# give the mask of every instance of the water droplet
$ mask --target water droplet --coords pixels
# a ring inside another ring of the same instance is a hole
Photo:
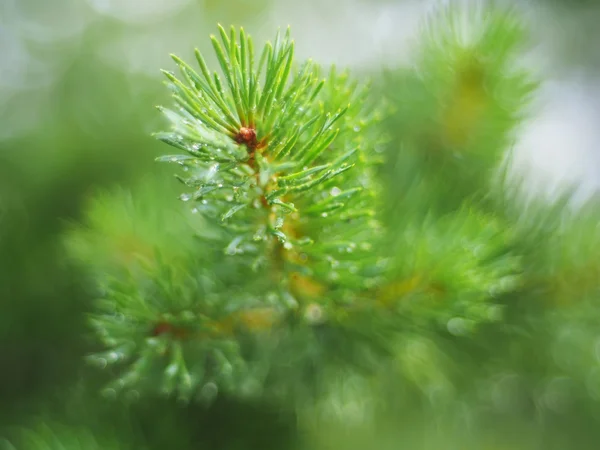
[[[207,400],[211,400],[215,398],[217,396],[218,392],[218,386],[213,382],[207,382],[202,388],[200,393],[203,398]]]
[[[341,193],[341,189],[337,187],[333,187],[330,191],[330,195],[333,196],[337,196]]]
[[[209,202],[205,199],[203,199],[201,202],[201,204],[205,205]]]
[[[115,399],[117,395],[117,393],[115,389],[111,388],[106,388],[102,390],[102,394],[106,397],[110,399]]]
[[[225,250],[226,255],[233,255],[241,253],[243,253],[243,250],[238,247],[242,242],[243,238],[243,237],[239,236],[234,239],[230,243]]]
[[[331,267],[331,268],[335,268],[339,265],[339,261],[336,260],[330,256],[327,256],[327,260],[329,263]]]
[[[361,128],[358,126],[356,126],[352,129],[356,132],[359,132]]]
[[[450,333],[457,336],[465,335],[468,331],[468,324],[466,320],[458,317],[454,317],[449,320],[447,324],[447,328]]]
[[[186,166],[184,166],[182,170],[185,172],[186,172],[190,169]]]
[[[187,373],[184,373],[181,379],[181,382],[185,389],[191,389],[193,380],[190,374],[186,372]]]
[[[327,212],[323,212],[321,215],[321,217],[328,217],[328,213]]]
[[[278,304],[279,300],[279,296],[274,292],[268,292],[265,297],[266,302],[269,304],[274,305]]]
[[[105,358],[101,358],[95,357],[91,361],[100,368],[102,369],[106,368],[108,363],[106,359]]]
[[[217,184],[218,189],[219,188],[222,188],[224,186],[222,185],[224,184],[221,183]]]
[[[191,211],[192,214],[197,214],[198,212],[198,208],[194,207]]]
[[[175,376],[178,371],[178,365],[174,364],[170,364],[165,371],[165,374],[170,377]]]
[[[293,247],[291,243],[289,242],[285,242],[283,245],[283,246],[286,250],[290,250]]]
[[[312,303],[307,306],[304,312],[304,318],[311,324],[315,324],[322,323],[325,315],[323,310],[318,304]]]
[[[140,399],[140,395],[139,391],[135,390],[131,390],[126,393],[126,397],[128,401],[133,402],[137,401]]]
[[[221,369],[222,374],[226,376],[230,376],[233,372],[233,366],[229,363],[224,363]]]
[[[170,160],[173,162],[177,162],[178,158],[177,160],[177,157],[173,156]]]
[[[227,195],[226,197],[226,201],[228,202],[232,202],[233,200],[233,196],[231,195]]]
[[[211,179],[217,172],[219,168],[219,164],[213,164],[209,169],[206,176],[207,180]]]
[[[179,200],[185,201],[189,201],[191,199],[191,195],[190,195],[186,193],[182,194],[181,194],[179,198],[181,199]]]

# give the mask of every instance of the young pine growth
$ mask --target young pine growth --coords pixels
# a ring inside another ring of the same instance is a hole
[[[288,30],[282,38],[278,32],[273,44],[267,42],[259,58],[255,58],[253,42],[241,29],[238,34],[233,27],[229,34],[219,26],[221,42],[213,36],[212,41],[224,78],[209,71],[201,54],[196,51],[200,74],[177,57],[173,57],[185,83],[166,71],[178,112],[160,108],[172,123],[173,131],[158,134],[159,139],[185,152],[181,155],[164,156],[158,160],[181,164],[185,173],[178,177],[188,189],[180,199],[194,202],[193,210],[213,218],[227,241],[225,252],[231,255],[246,255],[248,264],[258,270],[265,270],[277,285],[283,285],[296,301],[311,301],[329,289],[342,287],[367,288],[373,283],[374,270],[369,256],[373,237],[380,225],[374,220],[377,190],[372,167],[377,158],[376,149],[383,139],[366,134],[378,121],[378,112],[366,104],[366,90],[333,69],[326,78],[322,78],[320,68],[310,60],[297,68],[294,59],[294,44]]]
[[[378,284],[384,266],[373,250],[382,228],[375,216],[379,188],[373,173],[385,138],[377,126],[381,114],[367,99],[367,88],[332,68],[325,76],[311,60],[299,66],[294,62],[294,44],[287,30],[256,55],[252,39],[242,31],[219,29],[220,39],[211,38],[222,73],[210,72],[202,55],[196,50],[198,71],[174,55],[180,74],[165,73],[176,105],[174,109],[160,108],[172,125],[171,131],[156,134],[158,138],[181,152],[158,159],[182,166],[177,177],[186,188],[179,198],[191,204],[190,211],[198,221],[180,220],[181,227],[192,226],[200,239],[188,246],[187,256],[170,259],[167,245],[146,253],[141,264],[126,267],[130,275],[103,276],[102,313],[94,316],[93,322],[109,351],[90,358],[101,366],[114,365],[121,367],[121,376],[106,392],[146,388],[181,397],[210,399],[222,391],[243,395],[258,395],[267,385],[271,392],[285,392],[309,385],[306,376],[318,375],[313,369],[343,352],[354,357],[353,344],[362,342],[372,326],[376,342],[382,331],[373,320],[354,323],[370,305],[368,292]],[[166,236],[159,225],[144,219],[148,210],[131,210],[131,217],[139,217],[140,226],[128,222],[114,230],[126,234],[115,242],[129,242],[127,228],[155,227],[156,243]],[[144,205],[126,202],[125,207],[136,209]]]
[[[367,149],[358,138],[361,127],[373,124],[376,114],[361,107],[365,91],[333,71],[324,79],[320,77],[320,68],[310,61],[297,68],[294,61],[294,44],[287,31],[282,39],[278,33],[273,44],[267,43],[256,63],[253,42],[241,29],[238,35],[233,27],[229,35],[219,26],[221,43],[213,36],[212,41],[224,78],[209,71],[202,55],[196,51],[200,73],[173,55],[185,83],[165,71],[178,111],[161,108],[173,126],[172,132],[157,134],[159,139],[183,151],[184,155],[164,156],[158,160],[181,164],[187,173],[179,179],[191,189],[180,197],[183,201],[193,200],[197,210],[220,220],[235,240],[229,252],[257,251],[260,242],[268,244],[273,236],[289,250],[312,242],[320,230],[335,220],[350,220],[373,216],[373,204],[367,193],[372,186],[370,162],[374,161],[373,148],[378,142],[369,142]],[[358,162],[360,167],[347,174]]]
[[[390,361],[408,361],[398,349],[409,348],[403,340],[413,332],[461,336],[473,335],[480,325],[502,319],[498,297],[519,287],[520,258],[511,252],[512,234],[500,216],[481,210],[476,202],[448,203],[442,215],[431,209],[426,196],[398,189],[398,179],[386,187],[379,165],[388,142],[380,124],[384,109],[370,102],[368,87],[333,69],[325,73],[312,61],[297,65],[289,30],[256,53],[252,39],[242,30],[219,28],[219,38],[211,37],[220,72],[210,72],[203,56],[196,50],[197,68],[174,56],[179,73],[164,72],[176,107],[162,110],[172,129],[156,136],[179,151],[158,160],[178,164],[183,190],[179,197],[189,206],[189,215],[175,214],[162,186],[153,182],[130,195],[110,195],[90,206],[91,229],[75,233],[70,241],[75,253],[86,259],[102,289],[102,299],[92,321],[107,351],[90,357],[98,366],[115,368],[116,380],[106,391],[113,395],[124,389],[135,399],[143,392],[177,396],[183,400],[210,400],[220,393],[245,397],[280,396],[286,405],[350,371],[388,369]],[[425,85],[446,95],[454,85],[421,60]],[[447,56],[457,65],[465,49],[444,38],[448,55],[437,49],[441,62]],[[422,163],[410,176],[425,176],[429,185],[435,181]],[[445,136],[448,129],[427,121],[433,134]],[[404,155],[405,144],[416,144],[410,137],[391,149]],[[392,220],[379,212],[396,204]],[[446,184],[438,196],[450,194],[456,185]],[[452,135],[457,146],[462,145],[463,131]],[[459,177],[463,168],[458,161],[451,166]],[[504,27],[491,20],[482,27]],[[109,220],[111,210],[123,213]],[[428,150],[409,145],[410,151]]]

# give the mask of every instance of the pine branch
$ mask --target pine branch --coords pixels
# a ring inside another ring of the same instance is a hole
[[[165,210],[174,232],[168,239],[160,219],[147,221],[140,205],[127,203],[131,215],[153,230],[142,240],[149,244],[144,252],[135,252],[134,263],[119,261],[120,270],[102,271],[103,264],[93,263],[100,286],[98,309],[90,319],[107,352],[90,355],[89,360],[102,367],[113,367],[116,379],[105,391],[136,390],[208,402],[221,392],[243,397],[276,396],[287,402],[317,391],[321,381],[316,367],[375,372],[399,351],[398,337],[408,329],[428,328],[461,336],[475,333],[479,325],[501,319],[496,298],[519,287],[520,261],[511,250],[514,233],[501,219],[478,210],[477,205],[466,202],[446,215],[427,214],[427,196],[416,196],[398,210],[403,219],[383,224],[380,214],[386,194],[399,195],[381,186],[378,175],[388,139],[379,126],[387,109],[370,100],[369,87],[332,68],[326,77],[314,62],[296,65],[289,29],[265,45],[257,59],[252,39],[243,31],[219,29],[219,37],[211,37],[221,72],[210,72],[200,52],[195,52],[199,71],[174,56],[181,76],[166,72],[176,109],[160,108],[173,128],[156,136],[182,153],[158,158],[182,168],[177,178],[186,187],[180,199],[191,206],[188,216],[174,217]],[[99,243],[94,232],[80,234],[73,247],[89,259]],[[162,200],[148,203],[157,211],[162,211]],[[113,228],[117,235],[129,228],[130,224]],[[426,87],[444,86],[435,79]],[[92,219],[105,213],[90,213]]]
[[[455,335],[470,335],[481,325],[502,319],[502,308],[495,299],[521,288],[523,267],[521,259],[510,246],[515,242],[515,230],[492,215],[482,213],[466,204],[458,213],[441,216],[429,215],[426,219],[407,224],[402,234],[394,239],[395,246],[391,252],[402,252],[404,256],[393,260],[387,276],[394,282],[382,286],[376,296],[383,307],[410,315],[412,323],[433,324]]]
[[[250,264],[256,267],[264,258],[265,252],[282,255],[286,264],[302,262],[302,271],[322,277],[316,282],[328,284],[340,274],[329,270],[310,270],[310,266],[333,260],[338,252],[361,252],[370,244],[358,245],[366,238],[365,228],[376,227],[373,199],[377,188],[371,167],[378,159],[375,147],[383,142],[382,138],[365,141],[366,132],[380,120],[382,114],[363,104],[367,91],[343,73],[339,75],[333,68],[327,78],[321,80],[319,68],[310,61],[296,68],[293,58],[293,46],[288,29],[283,38],[278,33],[274,44],[266,43],[258,64],[254,63],[253,40],[242,31],[226,33],[220,26],[220,41],[213,37],[212,42],[227,83],[225,89],[219,89],[218,76],[209,72],[201,55],[196,52],[202,76],[178,58],[174,58],[189,86],[168,75],[176,100],[182,107],[179,114],[166,112],[174,127],[173,132],[159,135],[160,139],[187,151],[188,155],[161,157],[161,161],[178,162],[192,175],[179,179],[194,191],[182,195],[182,200],[199,202],[193,210],[221,221],[229,240],[226,252],[232,254],[258,255]],[[359,270],[354,262],[352,269],[354,275]],[[221,112],[210,120],[206,114],[216,114]],[[348,223],[344,226],[335,223],[341,220]],[[347,281],[357,278],[348,273]],[[336,236],[333,241],[327,235]]]
[[[248,232],[244,235],[237,235],[239,245],[253,241],[258,230],[250,224],[260,212],[247,212],[253,208],[269,212],[261,223],[267,233],[293,245],[297,242],[282,231],[283,223],[294,212],[299,219],[303,213],[295,204],[311,204],[310,197],[325,196],[324,190],[334,182],[341,184],[350,182],[357,186],[359,176],[342,176],[352,167],[363,152],[350,146],[352,139],[348,135],[348,127],[360,128],[360,111],[355,108],[353,116],[345,116],[348,110],[347,101],[352,100],[359,106],[362,95],[352,98],[353,86],[346,88],[347,78],[331,74],[328,79],[319,79],[319,68],[310,61],[294,70],[293,46],[288,29],[283,38],[278,33],[274,44],[267,43],[262,52],[259,63],[255,65],[253,40],[242,30],[238,33],[232,28],[229,34],[220,26],[220,41],[213,35],[212,42],[226,82],[224,88],[217,73],[211,74],[201,54],[196,52],[201,75],[180,59],[174,57],[186,84],[168,72],[169,85],[180,108],[179,113],[163,110],[173,125],[173,132],[159,134],[158,138],[189,154],[160,157],[161,161],[175,162],[187,168],[190,176],[180,178],[183,183],[195,190],[181,199],[200,201],[199,210],[219,217],[226,226],[235,216],[235,229],[242,229],[247,224]],[[351,208],[346,206],[334,214],[356,214],[360,205]],[[331,98],[331,90],[347,89],[336,98]],[[312,214],[331,213],[312,205]],[[329,96],[318,95],[324,87],[330,90]],[[202,200],[211,205],[204,208]]]
[[[375,217],[379,187],[373,167],[381,161],[380,149],[386,138],[377,127],[383,113],[367,98],[368,87],[333,69],[322,79],[320,67],[309,61],[297,67],[289,32],[277,35],[256,58],[253,41],[244,31],[219,29],[219,37],[211,37],[221,72],[210,72],[200,52],[196,52],[199,72],[177,57],[173,57],[182,78],[166,73],[177,109],[159,108],[172,124],[172,131],[157,134],[157,138],[184,152],[158,159],[177,164],[183,171],[177,178],[189,189],[179,198],[193,204],[190,217],[170,218],[172,230],[182,234],[196,223],[197,242],[169,240],[159,221],[145,219],[144,202],[132,203],[127,193],[120,193],[111,201],[126,202],[122,217],[135,217],[149,232],[132,251],[133,260],[112,257],[123,250],[104,244],[108,265],[115,263],[119,270],[108,269],[101,260],[91,265],[99,275],[102,298],[90,320],[108,351],[91,355],[88,360],[101,367],[117,367],[119,375],[105,392],[134,389],[205,401],[222,391],[243,395],[261,395],[269,379],[270,392],[295,390],[306,381],[301,374],[315,356],[325,362],[348,337],[346,356],[355,359],[351,347],[377,341],[385,333],[370,320],[369,333],[360,314],[364,307],[351,304],[374,286],[380,276],[373,237],[382,229]],[[122,223],[112,230],[93,218],[106,215],[102,201],[90,209],[91,228],[109,237],[108,243],[127,242],[128,249],[135,241],[128,230],[139,225]],[[95,234],[79,230],[70,235],[73,253],[88,260],[100,243]],[[289,346],[295,347],[298,361],[293,377],[288,373]],[[144,198],[155,197],[150,186],[142,188]],[[161,211],[160,202],[154,201],[155,211]],[[365,297],[360,303],[369,307]]]
[[[514,143],[516,132],[530,112],[529,107],[539,83],[522,63],[522,56],[529,43],[524,22],[513,8],[466,0],[461,7],[455,4],[448,4],[435,9],[426,20],[416,41],[412,68],[396,78],[389,91],[400,110],[393,119],[398,130],[397,138],[403,143],[403,151],[395,154],[391,166],[396,168],[392,176],[404,183],[402,189],[406,194],[401,205],[390,199],[397,211],[410,206],[411,199],[428,198],[427,204],[443,212],[456,209],[466,197],[478,201],[487,200],[492,187],[490,181],[506,153]]]

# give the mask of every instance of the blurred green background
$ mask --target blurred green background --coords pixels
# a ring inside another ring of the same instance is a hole
[[[118,414],[109,406],[90,407],[90,400],[79,401],[78,385],[82,377],[101,377],[86,368],[83,357],[90,349],[84,315],[93,299],[83,276],[67,262],[60,237],[67,224],[79,218],[86,200],[99,186],[130,185],[149,175],[170,190],[173,185],[171,169],[154,164],[154,158],[166,149],[149,135],[165,125],[153,106],[169,103],[169,93],[161,84],[160,68],[172,69],[169,52],[190,60],[194,47],[208,51],[208,35],[215,32],[215,23],[242,25],[259,41],[271,37],[275,28],[291,25],[300,58],[310,57],[324,64],[335,63],[376,79],[385,90],[394,90],[393,77],[382,77],[383,72],[405,66],[410,54],[411,40],[429,3],[418,1],[353,0],[0,0],[0,425],[30,424],[31,414],[55,414],[59,423],[86,424],[84,403],[97,416]],[[531,119],[520,132],[515,170],[524,170],[533,189],[549,192],[564,181],[580,184],[580,199],[590,195],[600,184],[600,127],[600,86],[596,80],[600,66],[600,7],[592,0],[517,2],[525,17],[531,19],[536,46],[523,59],[544,82]],[[113,419],[119,437],[124,428],[147,437],[153,448],[183,448],[206,430],[218,430],[234,418],[220,416],[218,407],[206,421],[184,410],[168,413],[155,425],[160,405],[135,410],[140,419],[134,425]],[[596,413],[580,410],[575,415],[560,416],[566,431],[544,447],[528,446],[549,430],[544,424],[512,426],[503,446],[483,439],[474,448],[600,448]],[[432,424],[432,415],[406,416],[407,442],[402,448],[464,448],[451,440],[462,438]],[[290,439],[289,425],[283,418],[280,430],[266,429],[261,442],[255,429],[247,432],[265,448],[284,448],[278,439]],[[499,385],[516,398],[501,394],[498,403],[512,411],[512,402],[519,403],[519,381],[499,372]],[[333,427],[319,446],[339,449],[340,438]],[[347,447],[372,448],[368,435],[361,443],[354,435]],[[559,379],[552,386],[560,397],[568,389]],[[400,448],[397,440],[387,444],[384,438],[378,448]],[[72,448],[113,448],[109,442]],[[262,409],[259,413],[244,405],[243,415],[270,414]],[[596,397],[581,402],[595,412]],[[540,376],[540,389],[553,381]],[[174,423],[182,433],[173,438]],[[208,442],[204,448],[220,448]],[[572,432],[581,439],[569,440]]]

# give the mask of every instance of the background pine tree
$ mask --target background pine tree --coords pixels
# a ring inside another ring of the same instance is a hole
[[[531,107],[545,78],[526,65],[531,42],[526,15],[516,9],[473,2],[450,2],[430,10],[411,44],[410,64],[381,73],[373,67],[370,76],[305,60],[292,38],[294,30],[282,29],[266,44],[237,27],[213,27],[215,36],[188,58],[173,57],[166,75],[166,96],[155,79],[141,75],[134,78],[89,56],[93,31],[74,60],[59,60],[66,70],[49,94],[15,93],[15,117],[24,99],[48,106],[54,113],[29,132],[17,136],[16,118],[5,127],[0,182],[0,405],[0,449],[332,449],[344,448],[595,449],[598,436],[598,298],[600,283],[598,208],[594,196],[577,209],[571,204],[574,188],[561,190],[553,201],[525,194],[525,181],[511,171],[519,129],[540,112]],[[207,22],[219,22],[227,7],[207,1]],[[260,4],[240,1],[235,11],[260,18]],[[121,28],[109,20],[94,32],[104,36]],[[162,118],[146,114],[158,102]],[[136,101],[124,102],[123,93],[137,92]],[[194,28],[194,43],[204,35]]]

